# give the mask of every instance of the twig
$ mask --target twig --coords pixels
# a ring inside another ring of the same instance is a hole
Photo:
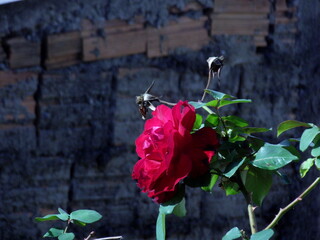
[[[90,232],[90,234],[83,240],[88,240],[94,235],[94,231]]]
[[[256,220],[254,212],[254,206],[253,208],[252,204],[248,204],[248,210],[249,220],[251,232],[253,234],[257,232],[257,227]]]
[[[158,100],[159,102],[170,106],[175,106],[176,104],[177,103],[172,103],[159,99]]]
[[[120,240],[124,238],[121,236],[112,236],[114,237],[110,237],[98,238],[93,239],[96,240],[115,240],[120,239]]]
[[[205,88],[206,89],[208,89],[211,81],[211,72],[212,72],[210,68],[209,70],[208,79],[207,84]],[[201,101],[202,103],[206,95],[206,91],[204,91],[204,93],[201,99]]]
[[[284,215],[286,213],[291,209],[298,203],[303,200],[303,198],[309,194],[317,185],[320,181],[320,177],[319,177],[315,179],[315,180],[304,192],[293,201],[284,208],[282,209],[281,207],[278,213],[272,221],[265,229],[270,229],[274,227]]]
[[[234,178],[236,183],[239,185],[239,188],[245,198],[246,201],[248,205],[247,209],[248,211],[249,222],[251,231],[251,234],[258,232],[258,229],[255,216],[254,209],[252,202],[252,194],[247,191],[238,173]]]

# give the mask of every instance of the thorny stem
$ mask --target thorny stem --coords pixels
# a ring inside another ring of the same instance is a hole
[[[208,79],[206,88],[204,89],[208,89],[211,81],[211,69],[209,69]],[[201,101],[202,103],[207,93],[206,92],[205,90],[202,96]]]
[[[120,240],[124,238],[121,236],[112,236],[114,237],[110,237],[98,238],[93,239],[95,240]]]
[[[64,233],[66,233],[68,229],[68,227],[71,221],[71,219],[68,219],[67,224],[67,225],[64,230]]]
[[[170,106],[175,106],[176,104],[177,103],[172,103],[159,99],[159,102]]]
[[[303,198],[307,196],[317,185],[319,182],[320,184],[320,177],[319,177],[315,179],[315,180],[304,192],[293,201],[284,208],[282,209],[281,207],[278,213],[272,221],[265,229],[270,229],[274,227],[284,215],[286,213],[290,210],[298,203],[303,200]]]
[[[256,233],[258,230],[255,216],[254,209],[252,202],[252,197],[251,193],[248,192],[245,187],[242,181],[240,176],[238,175],[237,174],[236,181],[238,183],[240,190],[244,196],[248,205],[247,209],[248,211],[249,222],[251,231],[252,234]]]
[[[88,240],[94,235],[94,231],[90,232],[90,234],[83,240]]]
[[[208,79],[207,84],[205,88],[206,89],[208,89],[211,81],[211,69],[209,69]],[[201,99],[201,101],[202,103],[204,99],[206,95],[206,94],[205,90]]]

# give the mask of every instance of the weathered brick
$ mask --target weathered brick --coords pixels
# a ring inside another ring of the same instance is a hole
[[[6,129],[2,129],[0,132],[0,150],[3,151],[20,151],[24,152],[33,151],[36,149],[36,130],[34,126],[17,126],[12,128]]]
[[[253,14],[246,14],[245,17],[241,14],[222,14],[216,15],[214,12],[213,17],[211,28],[211,34],[214,35],[261,35],[266,36],[268,33],[269,21],[266,14],[259,15]]]
[[[47,69],[59,68],[76,64],[81,61],[82,45],[81,35],[79,31],[70,32],[66,33],[50,35],[47,38],[46,52],[46,56],[45,65]]]
[[[65,98],[82,98],[86,101],[90,103],[91,98],[98,97],[104,98],[110,95],[111,91],[111,75],[105,72],[96,75],[90,74],[81,74],[63,75],[59,75],[45,74],[43,77],[43,83],[41,87],[41,94],[42,92],[41,100],[46,99],[60,99],[61,102]]]
[[[270,9],[270,2],[267,0],[254,0],[256,1],[248,0],[215,0],[214,7],[214,11],[218,13],[223,12],[232,12],[243,13],[257,12],[268,13]]]
[[[32,42],[22,37],[15,37],[17,38],[12,38],[6,41],[9,47],[9,63],[11,68],[21,68],[26,67],[39,66],[40,64],[41,59],[40,55],[41,47],[41,43],[39,42]]]
[[[185,17],[181,17],[175,22],[171,22],[166,26],[160,29],[150,28],[148,30],[147,49],[147,53],[148,57],[159,57],[169,55],[173,51],[178,48],[185,48],[193,50],[200,50],[201,48],[209,43],[209,37],[206,29],[205,28],[206,16],[199,19],[193,19]]]
[[[55,129],[60,128],[82,126],[86,126],[92,123],[98,122],[108,125],[109,120],[111,112],[110,114],[109,102],[104,102],[96,101],[90,104],[80,103],[56,104],[41,104],[40,109],[40,116],[39,127],[43,129]]]
[[[137,22],[132,24],[127,24],[126,22],[117,20],[111,20],[107,21],[104,27],[99,29],[93,27],[87,24],[83,31],[82,35],[87,37],[83,37],[83,61],[91,61],[110,58],[124,56],[146,52],[146,31],[143,25],[143,19]],[[99,35],[92,33],[95,31],[100,33]]]

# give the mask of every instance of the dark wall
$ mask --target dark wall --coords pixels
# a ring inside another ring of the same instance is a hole
[[[250,1],[239,1],[238,5],[228,5],[250,16],[259,18],[248,22],[262,22],[254,32],[247,32],[247,22],[240,28],[223,20],[220,30],[219,14],[231,15],[221,1],[155,1],[128,1],[124,0],[100,1],[69,1],[29,0],[0,7],[0,197],[0,239],[39,239],[52,224],[34,223],[32,218],[55,212],[58,207],[70,211],[82,208],[96,209],[104,216],[100,222],[79,231],[79,239],[95,229],[97,237],[122,235],[127,239],[154,239],[158,206],[139,191],[131,177],[131,170],[137,159],[134,142],[144,127],[135,102],[135,96],[141,94],[155,79],[154,93],[170,101],[182,99],[199,100],[207,78],[207,66],[206,59],[210,56],[223,54],[227,59],[221,77],[221,91],[243,98],[251,98],[253,103],[227,109],[232,114],[238,114],[248,120],[254,126],[275,128],[282,120],[293,119],[319,124],[320,56],[320,28],[320,0],[300,1],[256,1],[257,6],[254,10],[247,9]],[[240,196],[228,197],[217,187],[211,195],[196,189],[187,189],[187,217],[182,218],[168,217],[168,239],[219,239],[226,231],[235,226],[248,230],[245,202]],[[276,229],[278,239],[320,239],[319,222],[319,190],[317,189],[284,218]],[[305,179],[298,178],[297,164],[287,168],[285,172],[293,178],[292,185],[286,185],[275,178],[275,184],[262,207],[257,210],[258,222],[261,230],[279,210],[291,201],[310,183],[317,172],[313,170]],[[102,28],[84,25],[83,19],[90,19],[92,26],[103,26],[115,19],[129,21],[123,25],[114,25],[133,32],[132,38],[106,47],[87,41],[92,39],[110,41],[112,34],[102,32]],[[155,35],[164,36],[174,40],[166,42],[168,51],[151,48],[150,31]],[[132,50],[130,44],[143,35],[146,44]],[[274,131],[265,137],[273,142],[279,141]],[[89,42],[96,50],[95,59],[91,55]],[[51,40],[55,34],[62,34],[62,40]],[[173,26],[179,34],[175,35],[167,26]],[[187,25],[183,25],[182,17],[190,18]],[[135,16],[143,16],[143,22],[136,21]],[[176,25],[170,20],[182,21],[182,25]],[[287,137],[301,132],[293,130]],[[218,87],[215,81],[211,87]],[[120,50],[112,52],[115,47]],[[198,35],[202,38],[192,38]]]

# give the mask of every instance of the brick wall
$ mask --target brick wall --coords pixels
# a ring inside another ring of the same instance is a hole
[[[222,54],[226,56],[226,65],[222,71],[221,90],[243,98],[253,98],[254,104],[227,109],[232,113],[240,114],[256,126],[274,127],[283,120],[292,119],[317,122],[318,108],[312,108],[308,116],[301,108],[300,97],[313,90],[308,88],[308,82],[319,77],[314,71],[315,64],[302,68],[297,56],[305,58],[313,56],[312,52],[301,51],[307,38],[297,38],[298,30],[308,25],[308,14],[298,10],[311,11],[306,3],[260,0],[173,1],[169,3],[156,1],[142,1],[132,4],[125,0],[110,1],[106,3],[99,1],[29,1],[0,6],[0,200],[0,239],[38,239],[52,225],[45,223],[33,223],[32,218],[54,212],[60,207],[69,211],[81,208],[95,209],[105,217],[100,222],[79,232],[81,238],[94,229],[99,236],[123,235],[127,239],[154,239],[157,205],[140,192],[129,175],[136,160],[134,141],[144,127],[135,102],[135,96],[141,94],[155,80],[153,91],[169,101],[181,99],[199,100],[207,77],[207,65],[206,60],[209,56]],[[226,197],[218,187],[211,195],[188,188],[187,206],[189,215],[183,219],[168,217],[168,239],[218,239],[229,229],[235,226],[248,229],[244,219],[246,212],[241,196]],[[301,186],[299,182],[288,187],[282,184],[273,188],[272,196],[266,199],[266,203],[258,212],[258,222],[262,227],[276,214],[277,210],[300,192]],[[302,239],[303,233],[296,227],[288,239]],[[288,226],[279,230],[279,239],[288,234]],[[310,227],[310,236],[320,235],[318,229]],[[320,100],[304,98],[316,105]],[[304,225],[301,221],[295,220],[294,226]],[[312,16],[318,16],[320,12],[314,11]],[[297,170],[288,168],[289,174]],[[269,134],[270,140],[277,141]]]

